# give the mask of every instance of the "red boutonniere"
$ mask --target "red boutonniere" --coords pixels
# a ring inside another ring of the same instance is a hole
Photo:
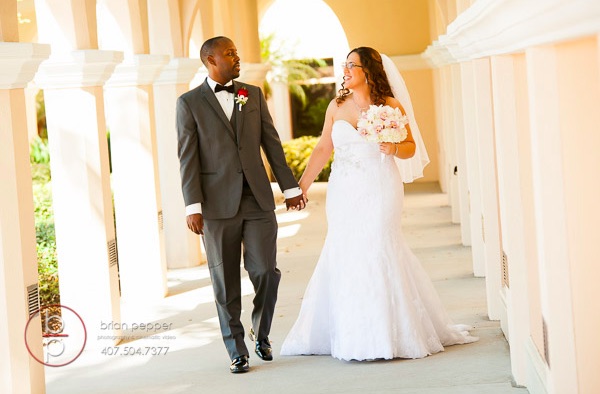
[[[244,87],[243,87],[239,89],[235,98],[235,102],[239,104],[238,105],[239,111],[241,111],[243,105],[245,105],[248,100],[248,90]]]

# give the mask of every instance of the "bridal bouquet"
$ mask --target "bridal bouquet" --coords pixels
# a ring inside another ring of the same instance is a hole
[[[357,124],[357,128],[360,134],[369,141],[378,142],[392,142],[397,143],[403,141],[407,136],[407,130],[405,126],[409,123],[407,116],[402,114],[398,108],[393,108],[387,105],[371,105],[367,111],[362,112]]]

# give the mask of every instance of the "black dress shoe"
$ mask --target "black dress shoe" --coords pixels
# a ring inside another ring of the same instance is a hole
[[[230,367],[230,372],[233,373],[243,373],[248,371],[249,369],[248,357],[246,355],[242,355],[233,359],[231,364]]]
[[[261,359],[265,361],[269,361],[273,360],[272,349],[270,342],[268,338],[261,340],[257,340],[255,335],[253,329],[251,329],[249,335],[251,340],[255,342],[255,352]]]

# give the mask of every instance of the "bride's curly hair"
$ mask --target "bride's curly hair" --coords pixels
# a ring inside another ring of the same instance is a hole
[[[367,82],[370,88],[370,94],[371,102],[375,105],[384,105],[386,101],[386,97],[394,97],[384,69],[381,56],[378,51],[370,47],[359,47],[351,50],[348,54],[355,53],[359,56],[362,68],[365,74]],[[345,101],[351,92],[344,86],[345,81],[341,83],[342,88],[338,92],[335,102],[339,105]]]

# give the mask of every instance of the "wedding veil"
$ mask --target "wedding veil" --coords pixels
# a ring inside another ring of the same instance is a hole
[[[429,162],[429,158],[420,132],[415,117],[409,93],[404,80],[396,66],[392,60],[387,55],[381,54],[383,65],[385,71],[394,96],[401,104],[405,110],[408,117],[411,131],[415,142],[416,150],[414,156],[408,159],[400,159],[396,158],[396,163],[401,174],[402,179],[404,183],[410,183],[415,179],[423,177],[423,169]]]

